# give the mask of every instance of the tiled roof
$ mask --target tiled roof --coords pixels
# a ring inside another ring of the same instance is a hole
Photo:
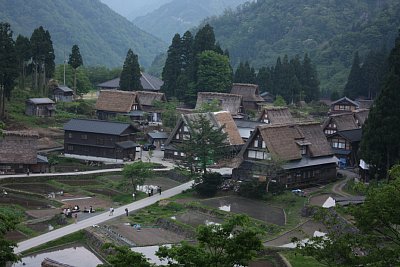
[[[138,104],[137,100],[137,96],[136,92],[132,91],[108,90],[101,90],[98,98],[96,104],[95,109],[98,110],[108,111],[115,112],[126,113],[131,111],[134,104]]]
[[[362,129],[360,128],[356,129],[343,131],[340,131],[332,135],[339,135],[348,140],[351,142],[360,142],[362,137]]]
[[[149,132],[148,134],[151,138],[156,139],[167,139],[169,137],[169,133],[164,132],[160,132],[159,131],[155,132]]]
[[[143,90],[152,91],[158,91],[160,90],[162,85],[163,85],[163,81],[158,78],[146,73],[141,72],[142,75],[140,79]],[[119,86],[120,78],[115,78],[115,79],[104,82],[97,85],[97,87],[101,88],[110,89],[119,89]]]
[[[115,135],[120,135],[129,128],[132,127],[130,124],[124,123],[112,122],[97,120],[74,119],[72,119],[64,125],[64,131],[73,131],[93,133],[97,133]]]
[[[342,102],[345,101],[349,102],[355,106],[358,107],[359,105],[358,103],[346,97],[343,97],[331,103],[331,107],[332,106],[334,105]]]

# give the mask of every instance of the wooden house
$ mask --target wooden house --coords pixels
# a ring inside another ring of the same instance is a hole
[[[261,97],[259,93],[259,89],[258,85],[252,84],[234,83],[233,85],[230,93],[233,94],[237,95],[241,95],[243,99],[243,107],[245,111],[248,110],[258,111],[263,104],[265,104],[265,100]]]
[[[153,123],[160,123],[162,122],[162,118],[161,114],[163,110],[159,108],[154,105],[158,102],[165,102],[167,101],[164,93],[145,91],[137,91],[135,92],[138,96],[138,101],[140,104],[141,110],[146,113],[147,113],[147,118],[143,118],[148,120],[148,122]]]
[[[128,116],[134,119],[142,118],[144,113],[141,109],[139,102],[138,95],[136,92],[132,91],[108,90],[101,90],[95,106],[96,112],[98,118],[104,120],[117,115],[121,115]]]
[[[245,143],[258,126],[261,126],[266,124],[264,122],[248,120],[238,119],[234,119],[234,121],[238,129],[239,133]]]
[[[160,131],[152,131],[154,132],[150,132],[147,134],[148,138],[148,142],[154,145],[158,148],[160,148],[162,144],[165,144],[167,140],[170,135],[169,133]]]
[[[163,83],[163,81],[158,78],[146,73],[142,72],[141,71],[142,77],[141,75],[140,81],[144,91],[146,91],[159,92]],[[120,88],[119,86],[120,78],[117,78],[98,84],[97,87],[100,90],[119,90]],[[132,88],[135,90],[138,88]]]
[[[199,92],[197,96],[197,100],[195,109],[200,110],[204,105],[212,102],[216,100],[221,110],[230,112],[233,117],[242,117],[243,110],[243,105],[242,96],[240,95],[212,92]]]
[[[39,137],[38,133],[33,131],[3,131],[3,137],[0,138],[0,174],[30,173],[30,172],[37,173],[43,173],[48,172],[48,159],[44,156],[38,155],[37,150],[37,141]]]
[[[295,122],[288,108],[286,107],[264,107],[258,119],[258,121],[262,122],[266,124],[277,124],[291,123]]]
[[[230,151],[230,155],[226,157],[234,157],[240,150],[244,143],[239,133],[235,123],[232,117],[229,112],[223,111],[215,112],[186,114],[182,114],[178,121],[176,126],[171,133],[165,144],[165,148],[164,157],[167,158],[177,159],[181,159],[186,156],[183,152],[179,151],[179,146],[183,140],[190,138],[190,134],[191,130],[189,126],[190,122],[193,122],[199,119],[200,116],[205,116],[210,122],[210,123],[216,127],[224,126],[223,131],[227,133],[226,145],[229,146]]]
[[[360,128],[356,121],[353,113],[341,113],[343,114],[338,114],[330,115],[325,121],[322,126],[324,132],[327,136],[335,133],[339,131],[343,131],[356,129]]]
[[[332,114],[346,113],[350,113],[354,111],[359,108],[359,104],[356,102],[346,97],[344,97],[335,101],[330,104],[330,108],[329,113]]]
[[[233,178],[240,180],[247,180],[258,179],[261,181],[266,181],[272,179],[288,188],[299,187],[304,187],[317,184],[330,182],[336,178],[336,169],[337,159],[334,155],[328,142],[320,127],[319,123],[306,123],[302,124],[288,124],[266,125],[257,127],[242,149],[238,156],[242,161],[239,167],[233,170]],[[282,171],[278,172],[277,177],[268,177],[268,172],[276,158],[281,162]]]
[[[339,166],[344,167],[352,166],[356,166],[359,161],[358,152],[359,144],[361,140],[362,134],[362,129],[360,128],[358,129],[339,131],[335,133],[328,136],[327,139],[331,146],[334,153],[339,160]]]
[[[134,142],[136,134],[139,131],[130,124],[124,123],[110,122],[97,120],[73,119],[64,125],[64,150],[65,156],[85,160],[107,162],[114,162],[121,163],[125,160],[135,160],[136,148],[140,146]]]
[[[353,114],[356,124],[361,128],[364,124],[366,120],[368,117],[369,113],[369,109],[359,109],[355,111],[354,110]]]
[[[74,94],[72,89],[66,86],[58,86],[53,89],[53,98],[55,101],[56,102],[72,102]]]
[[[27,100],[26,99],[26,103],[25,114],[29,116],[47,117],[51,117],[54,116],[55,110],[56,109],[54,101],[48,98],[31,98]]]

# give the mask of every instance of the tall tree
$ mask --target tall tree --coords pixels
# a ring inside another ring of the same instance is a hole
[[[211,267],[216,266],[220,267],[247,266],[248,262],[262,249],[262,244],[258,233],[251,228],[249,218],[244,215],[236,215],[231,218],[221,225],[216,224],[198,227],[196,236],[198,243],[194,245],[184,242],[179,245],[175,245],[170,248],[165,247],[161,247],[155,255],[168,260],[168,266],[194,266]]]
[[[266,91],[270,92],[271,89],[273,85],[272,84],[272,74],[273,70],[271,68],[267,67],[261,67],[258,71],[256,78],[256,82],[259,86],[261,92],[265,92]]]
[[[23,212],[16,207],[0,207],[0,252],[1,250],[0,257],[0,266],[3,267],[8,266],[7,263],[11,262],[13,263],[18,261],[20,257],[14,253],[14,249],[17,245],[12,241],[7,240],[4,236],[6,233],[15,229],[20,220],[23,216]]]
[[[387,72],[387,66],[385,49],[380,51],[370,51],[366,57],[363,64],[361,68],[362,76],[362,90],[361,95],[369,99],[374,99],[376,98],[383,83],[384,77]]]
[[[198,114],[198,117],[194,120],[188,122],[188,127],[190,134],[189,138],[183,141],[179,148],[180,151],[186,154],[185,162],[186,161],[190,167],[197,162],[205,175],[207,171],[207,167],[213,162],[216,162],[225,156],[225,152],[227,148],[227,134],[223,130],[224,127],[220,127],[216,128],[210,121],[208,118],[208,114]]]
[[[241,62],[235,72],[234,75],[233,81],[236,83],[247,83],[254,84],[256,81],[256,76],[254,68],[250,66],[249,62],[247,60],[244,64]]]
[[[399,162],[400,158],[400,96],[400,30],[399,35],[396,39],[395,45],[390,54],[388,60],[388,64],[389,72],[384,82],[381,92],[370,111],[368,118],[363,127],[363,134],[361,144],[360,143],[362,157],[371,165],[371,171],[381,177],[385,177],[390,167]]]
[[[123,169],[123,174],[124,178],[131,181],[133,192],[136,192],[136,189],[138,185],[143,185],[145,179],[151,176],[153,172],[152,167],[154,166],[150,163],[142,162],[143,161],[139,161],[132,164],[125,165]]]
[[[194,39],[194,50],[196,54],[202,53],[203,51],[210,50],[214,50],[215,48],[215,36],[214,32],[213,27],[208,24],[207,24],[197,32]]]
[[[120,84],[120,89],[126,91],[131,91],[142,90],[143,88],[140,81],[141,76],[141,72],[140,67],[138,60],[138,56],[130,49],[129,49],[125,60],[121,74],[120,81],[119,86]]]
[[[45,93],[46,79],[51,77],[55,70],[55,65],[54,58],[55,60],[54,50],[51,38],[50,33],[41,26],[34,30],[31,36],[30,40],[32,56],[32,61],[34,73],[34,85],[33,87],[37,90],[41,90],[40,92],[44,95]]]
[[[71,53],[69,56],[68,64],[73,68],[74,72],[74,83],[73,88],[76,95],[77,93],[77,86],[76,82],[77,80],[76,76],[77,70],[83,63],[82,57],[80,53],[78,45],[73,45]]]
[[[349,74],[348,79],[343,91],[343,95],[353,99],[359,96],[362,91],[362,75],[361,71],[360,60],[358,51],[357,50],[354,56],[352,66]]]
[[[0,23],[0,119],[3,119],[5,115],[5,102],[6,98],[10,99],[12,89],[14,88],[14,82],[18,75],[18,66],[15,47],[15,43],[12,37],[13,33],[9,24],[7,23]]]
[[[182,69],[182,62],[181,39],[179,34],[175,34],[172,40],[172,44],[170,46],[168,50],[168,55],[162,73],[162,78],[164,83],[161,89],[166,94],[168,98],[177,97],[177,95],[175,91],[177,86],[177,82],[178,78],[181,73]]]
[[[128,246],[117,246],[110,243],[106,243],[102,248],[103,251],[110,253],[107,257],[108,264],[101,264],[96,267],[124,267],[128,266],[143,267],[154,267],[156,266],[148,262],[146,258],[143,254],[132,251]]]
[[[19,66],[19,84],[20,88],[25,88],[26,69],[27,63],[31,58],[31,53],[30,42],[29,38],[26,37],[18,34],[15,44],[17,58]]]
[[[305,54],[302,64],[302,69],[300,73],[301,73],[299,77],[302,88],[302,92],[304,92],[304,101],[309,102],[313,100],[315,101],[319,100],[319,96],[320,92],[319,85],[320,83],[318,77],[317,71],[308,54]]]
[[[230,66],[229,59],[228,57],[219,54],[213,51],[205,51],[198,55],[198,64],[197,77],[196,92],[220,92],[225,93],[229,91],[232,85],[232,70]]]

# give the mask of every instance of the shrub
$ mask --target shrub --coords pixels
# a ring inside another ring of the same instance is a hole
[[[205,197],[210,197],[214,196],[217,192],[223,181],[223,178],[221,174],[212,172],[211,172],[204,174],[201,178],[201,182],[196,185],[195,184],[195,189],[198,194]]]

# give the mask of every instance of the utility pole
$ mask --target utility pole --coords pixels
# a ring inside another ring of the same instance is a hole
[[[66,65],[65,50],[64,52],[64,66],[63,79],[63,83],[65,87],[66,84]]]

